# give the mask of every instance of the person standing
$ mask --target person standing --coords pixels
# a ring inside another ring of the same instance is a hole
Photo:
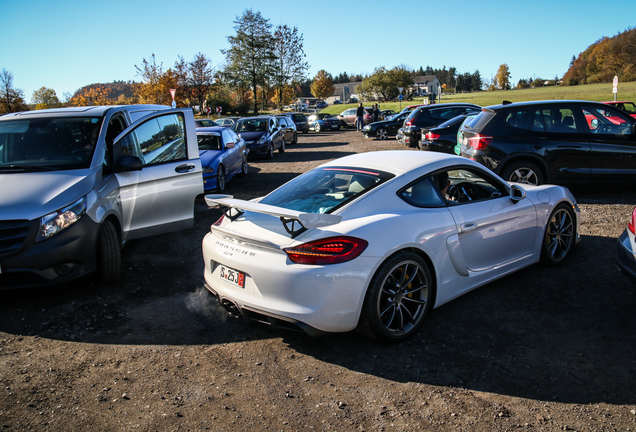
[[[379,121],[380,113],[380,112],[377,102],[375,105],[374,103],[373,114],[373,121],[375,122]]]
[[[358,131],[362,131],[362,130],[364,126],[364,120],[363,120],[365,112],[363,106],[362,102],[360,102],[358,108],[357,106],[356,115],[356,126]]]

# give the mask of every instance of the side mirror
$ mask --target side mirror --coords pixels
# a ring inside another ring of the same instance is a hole
[[[510,195],[512,202],[516,204],[518,202],[526,198],[526,191],[522,188],[519,186],[515,184],[516,185],[511,185]]]
[[[130,155],[124,155],[117,160],[114,171],[118,173],[124,172],[137,171],[142,170],[143,165],[142,161],[138,157]]]

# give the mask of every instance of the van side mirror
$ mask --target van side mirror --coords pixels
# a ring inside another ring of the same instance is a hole
[[[510,195],[512,202],[516,204],[518,202],[526,198],[526,191],[522,188],[519,186],[515,184],[514,183],[511,187],[510,191]]]
[[[124,155],[117,160],[114,171],[118,173],[124,172],[137,171],[142,170],[143,164],[140,158],[130,155]]]

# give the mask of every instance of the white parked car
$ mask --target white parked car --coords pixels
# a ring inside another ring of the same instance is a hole
[[[16,113],[0,116],[0,253],[0,289],[54,285],[97,272],[101,282],[115,282],[120,275],[120,249],[125,241],[193,226],[195,196],[203,193],[203,181],[192,109],[176,109],[155,105],[131,105],[67,108]]]
[[[264,197],[249,202],[222,195],[206,195],[208,205],[221,208],[225,214],[211,227],[203,242],[205,286],[228,310],[261,321],[314,333],[359,330],[370,337],[384,341],[399,341],[415,333],[429,311],[471,290],[512,272],[539,262],[560,264],[578,241],[579,210],[571,193],[564,187],[509,184],[478,163],[449,154],[406,151],[386,151],[352,155],[326,163],[292,180]]]

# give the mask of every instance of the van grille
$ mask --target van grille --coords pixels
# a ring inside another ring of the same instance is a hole
[[[31,224],[29,220],[6,220],[4,221],[0,221],[0,256],[6,256],[16,252],[16,251],[20,249],[25,242],[28,235]]]

